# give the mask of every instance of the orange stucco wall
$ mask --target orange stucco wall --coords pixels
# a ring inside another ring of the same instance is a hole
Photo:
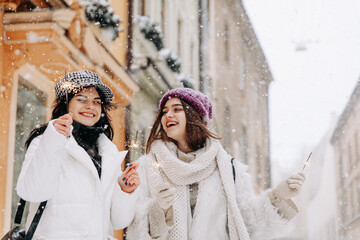
[[[11,193],[6,192],[7,178],[7,166],[9,147],[9,133],[15,131],[15,128],[10,128],[9,112],[12,107],[16,107],[15,102],[11,102],[11,96],[13,88],[12,78],[17,69],[26,64],[33,66],[39,72],[45,76],[45,79],[53,84],[61,78],[66,70],[72,70],[87,69],[95,71],[95,68],[89,67],[86,62],[75,62],[68,58],[70,51],[65,43],[64,45],[62,40],[65,36],[48,24],[38,24],[38,29],[32,29],[31,32],[35,33],[39,36],[45,36],[52,41],[27,42],[29,31],[26,27],[22,29],[9,30],[9,26],[5,29],[2,20],[0,23],[0,36],[6,36],[6,41],[0,37],[0,210],[5,208],[7,199]],[[119,101],[118,108],[111,113],[113,127],[114,129],[114,142],[120,151],[125,149],[125,112],[124,107],[130,103],[129,97],[133,92],[121,83],[121,80],[112,78],[113,83],[121,85],[122,92],[114,91],[115,98]],[[126,51],[127,33],[122,32],[117,40],[113,54],[119,63],[125,64],[126,60]],[[127,0],[115,1],[111,3],[116,12],[123,20],[122,25],[126,32],[127,26]],[[0,216],[0,233],[9,229],[3,229],[6,225],[4,221],[8,221],[7,218]],[[116,231],[116,237],[122,240],[122,231]],[[0,10],[0,19],[3,19],[4,12]],[[111,85],[107,80],[103,78],[105,84]],[[49,69],[44,69],[45,64]],[[51,69],[52,66],[57,69]],[[49,109],[48,113],[52,112]],[[49,95],[53,96],[53,93]],[[126,94],[126,96],[121,95]]]

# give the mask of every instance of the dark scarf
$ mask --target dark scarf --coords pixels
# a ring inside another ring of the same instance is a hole
[[[102,159],[98,152],[98,141],[97,141],[101,133],[102,133],[106,130],[102,127],[92,126],[87,126],[75,121],[73,121],[73,128],[74,126],[72,133],[75,139],[80,146],[87,152],[94,164],[96,168],[99,175],[99,178],[101,178],[101,167]]]

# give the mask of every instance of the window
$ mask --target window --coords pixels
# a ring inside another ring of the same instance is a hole
[[[13,182],[13,189],[15,189],[17,181],[21,168],[24,158],[26,150],[24,145],[30,133],[35,127],[40,125],[45,122],[45,105],[46,95],[35,87],[26,81],[22,79],[20,79],[18,88],[17,103],[16,121],[15,146],[14,163]],[[12,218],[13,220],[18,204],[19,198],[15,190],[12,194]]]
[[[240,143],[241,159],[243,163],[247,165],[248,163],[248,158],[247,149],[248,147],[247,130],[245,126],[243,126],[242,129],[242,133],[240,139]]]
[[[258,114],[259,112],[259,103],[260,99],[259,92],[259,88],[256,83],[255,85],[254,83],[253,90],[253,104],[255,113]]]
[[[191,40],[190,51],[190,68],[191,76],[195,76],[195,68],[198,67],[194,65],[194,44],[193,40]]]
[[[144,16],[145,16],[146,12],[146,1],[144,0],[139,0],[138,3],[138,11],[139,15]]]
[[[179,17],[178,22],[178,27],[177,40],[178,56],[181,60],[182,48],[182,30],[183,24],[181,19]]]
[[[353,167],[353,162],[352,149],[351,142],[348,146],[348,159],[347,163],[348,161],[348,166],[347,171],[348,169],[348,173],[349,175],[352,171]]]
[[[232,131],[231,126],[231,120],[230,122],[231,115],[230,106],[227,104],[226,103],[224,110],[225,108],[224,115],[224,133],[225,147],[226,151],[230,153],[231,155],[231,135]]]
[[[356,200],[357,207],[357,211],[358,209],[357,213],[359,216],[360,212],[360,204],[359,206],[360,202],[360,177],[358,177],[356,181],[356,185],[355,183],[356,188],[357,202]]]
[[[352,207],[353,217],[356,217],[358,212],[358,207],[359,207],[357,199],[357,183],[356,178],[352,183],[351,192],[352,190]]]
[[[228,65],[230,62],[230,58],[229,54],[230,56],[229,50],[230,52],[229,39],[230,41],[229,36],[229,31],[228,26],[226,23],[223,34],[224,46],[224,55],[225,61]]]
[[[259,187],[261,187],[262,177],[263,179],[262,172],[262,157],[261,150],[259,145],[257,145],[256,148],[256,175],[257,173],[256,177],[257,181]]]
[[[345,207],[346,215],[346,221],[351,220],[352,218],[352,194],[351,194],[352,192],[350,188],[347,188],[346,191],[346,203],[344,207]]]
[[[239,85],[238,85],[240,90],[244,92],[242,93],[245,93],[245,87],[246,89],[245,82],[245,61],[244,56],[240,56],[240,60],[238,61],[240,61],[239,70]]]
[[[354,136],[354,144],[353,144],[355,151],[355,159],[354,164],[358,166],[360,166],[360,159],[359,148],[358,133],[356,132]]]
[[[166,7],[165,2],[166,4],[165,0],[161,0],[161,27],[164,34],[165,32],[166,26],[165,11]]]

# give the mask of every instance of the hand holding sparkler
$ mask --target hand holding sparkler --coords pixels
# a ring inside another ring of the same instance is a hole
[[[72,113],[68,113],[59,117],[58,119],[54,120],[53,125],[57,132],[58,132],[66,137],[70,138],[70,134],[71,126],[73,122],[73,117]]]
[[[283,181],[273,190],[269,193],[269,196],[274,206],[275,205],[276,207],[277,202],[290,199],[298,195],[305,180],[305,175],[302,173],[306,166],[308,165],[312,152],[311,152],[306,160],[302,169],[301,172],[298,173]]]
[[[269,198],[273,206],[275,206],[279,215],[286,219],[291,220],[295,216],[297,212],[297,208],[294,208],[294,204],[291,199],[299,194],[303,183],[305,180],[305,176],[302,172],[294,175],[289,178],[284,180],[275,188],[269,192]]]
[[[139,162],[135,162],[128,164],[125,170],[122,175],[118,178],[118,183],[122,190],[123,191],[127,193],[131,193],[132,192],[139,186],[140,182],[140,178],[137,171],[136,170],[139,165]]]
[[[287,200],[292,198],[298,195],[305,180],[305,175],[302,173],[298,173],[282,181],[275,189],[271,191],[269,195],[271,200],[274,201],[283,200]]]

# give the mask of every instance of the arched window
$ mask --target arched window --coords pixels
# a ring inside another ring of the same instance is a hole
[[[11,215],[11,219],[13,219],[18,205],[19,198],[15,190],[17,181],[21,168],[24,158],[26,150],[24,145],[30,133],[35,127],[40,125],[45,122],[46,106],[46,94],[37,89],[36,87],[21,77],[19,77],[19,81],[17,93],[17,101],[15,135],[15,148],[14,155],[13,178],[13,183]]]

